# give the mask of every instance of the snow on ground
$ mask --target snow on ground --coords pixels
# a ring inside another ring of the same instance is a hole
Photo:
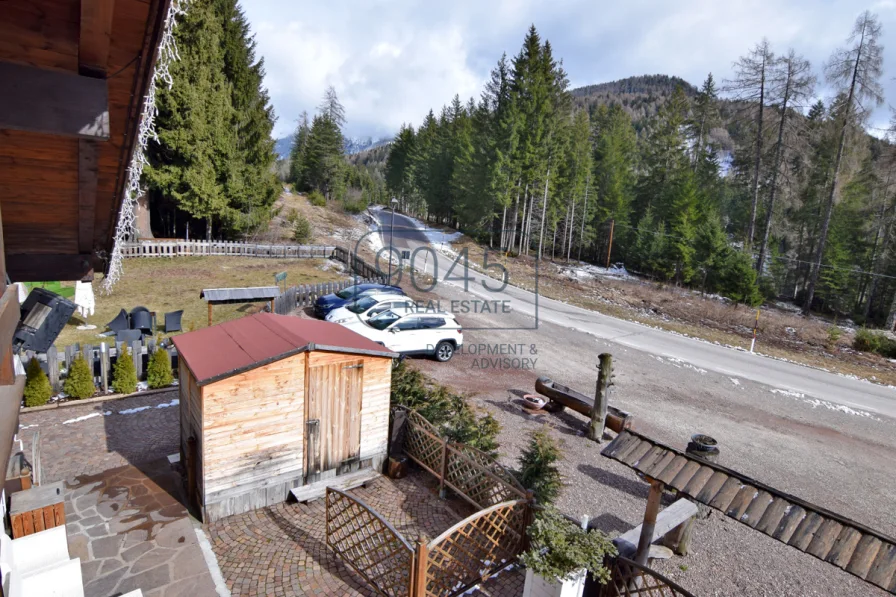
[[[874,420],[879,421],[880,419],[870,412],[860,410],[856,410],[844,405],[837,404],[824,400],[806,397],[806,395],[802,393],[794,391],[778,389],[771,389],[770,392],[774,394],[786,396],[799,400],[816,408],[820,406],[830,410],[856,416],[865,417]]]
[[[70,424],[90,419],[95,417],[102,416],[108,416],[112,414],[112,411],[106,411],[102,412],[96,412],[85,415],[64,421],[62,424]]]
[[[558,266],[558,272],[563,275],[573,280],[589,280],[598,277],[616,279],[632,279],[634,278],[625,268],[623,264],[615,264],[608,268],[582,262],[574,262],[570,265],[566,265]]]

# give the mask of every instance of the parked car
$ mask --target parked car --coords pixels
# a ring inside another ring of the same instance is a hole
[[[347,287],[339,292],[322,296],[317,299],[314,304],[314,312],[315,316],[322,319],[331,311],[361,297],[379,293],[390,293],[404,295],[404,291],[400,287],[388,285],[371,283],[365,283]]]
[[[463,345],[463,337],[462,328],[453,314],[445,312],[407,312],[403,313],[392,310],[388,310],[368,320],[365,324],[351,326],[352,330],[387,347],[391,351],[404,355],[431,355],[441,362],[449,361],[455,352]]]
[[[390,293],[388,294],[374,294],[362,297],[329,312],[325,317],[326,321],[343,324],[355,322],[363,322],[389,309],[402,310],[416,310],[416,304],[413,299],[400,295]]]

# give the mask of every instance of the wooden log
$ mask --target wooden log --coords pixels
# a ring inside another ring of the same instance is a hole
[[[832,546],[826,558],[827,561],[841,568],[845,568],[848,564],[862,536],[860,532],[851,527],[843,527],[840,534]]]
[[[594,401],[591,409],[589,429],[587,435],[588,439],[600,443],[603,437],[609,399],[610,385],[612,373],[612,355],[608,353],[603,353],[599,355],[599,363],[598,367],[599,371]]]

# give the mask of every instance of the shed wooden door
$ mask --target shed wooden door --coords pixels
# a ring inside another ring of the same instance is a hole
[[[306,403],[305,482],[309,483],[340,473],[342,468],[350,470],[353,463],[357,463],[360,450],[360,431],[363,373],[363,358],[309,367]]]

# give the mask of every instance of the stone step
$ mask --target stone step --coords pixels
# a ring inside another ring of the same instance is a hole
[[[362,486],[376,478],[381,476],[379,472],[369,469],[359,471],[320,481],[290,490],[292,495],[298,502],[305,502],[317,499],[325,496],[327,487],[347,491]]]

